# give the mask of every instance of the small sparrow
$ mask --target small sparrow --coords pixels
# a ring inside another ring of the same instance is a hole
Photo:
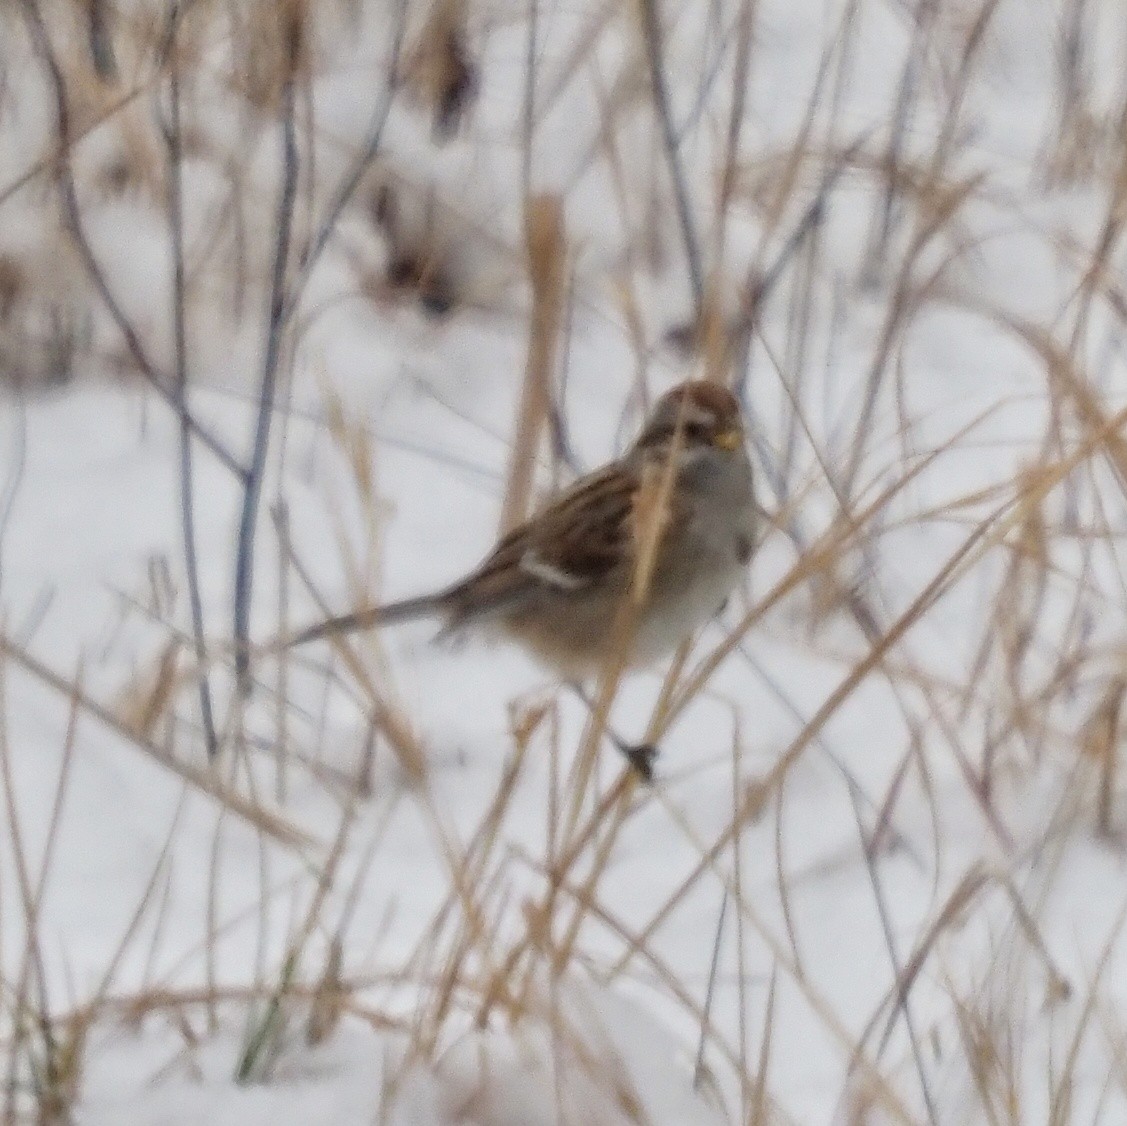
[[[719,611],[739,581],[755,547],[758,512],[738,401],[731,392],[712,382],[687,381],[672,389],[658,401],[634,443],[622,457],[581,478],[536,514],[502,538],[485,560],[464,578],[435,593],[356,611],[315,625],[290,638],[287,645],[422,617],[440,618],[445,636],[469,627],[488,626],[513,639],[565,680],[580,681],[597,674],[619,641],[619,610],[627,596],[635,600],[625,664],[646,665],[667,654]],[[655,502],[661,510],[647,518]]]

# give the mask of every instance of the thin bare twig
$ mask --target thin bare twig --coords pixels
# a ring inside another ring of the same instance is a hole
[[[240,692],[249,690],[249,622],[253,577],[255,534],[273,415],[278,371],[286,325],[286,277],[289,260],[298,174],[299,157],[296,140],[295,99],[301,29],[296,14],[291,13],[286,31],[288,55],[281,94],[282,142],[281,186],[276,215],[277,234],[271,282],[269,317],[259,397],[257,422],[251,461],[247,472],[239,527],[234,590],[234,618],[235,668]]]
[[[711,1012],[720,960],[724,926],[728,905],[729,891],[726,885],[723,890],[720,912],[718,918],[701,1023],[697,1054],[695,1059],[693,1084],[694,1090],[699,1090],[703,1081],[705,1073],[704,1059],[711,1018]]]
[[[905,141],[916,105],[920,83],[920,75],[926,55],[924,49],[939,7],[937,0],[920,0],[913,15],[913,32],[897,92],[894,116],[885,160],[886,186],[878,223],[868,255],[865,270],[869,276],[874,276],[883,263],[892,229],[896,199],[901,177],[901,159]]]
[[[27,415],[26,406],[22,396],[16,396],[15,401],[15,409],[13,413],[13,428],[15,433],[11,446],[13,455],[10,472],[0,494],[0,588],[2,588],[4,567],[3,561],[4,543],[8,527],[22,481],[26,463],[27,447]]]
[[[105,0],[88,0],[88,24],[90,52],[94,67],[99,77],[105,81],[115,80],[118,72],[110,28],[111,10]]]
[[[59,139],[58,182],[62,199],[64,221],[78,252],[91,283],[122,336],[129,352],[141,373],[162,399],[174,409],[194,435],[224,466],[242,480],[247,474],[234,455],[192,416],[186,413],[168,379],[158,369],[146,350],[140,336],[111,290],[87,236],[81,213],[70,158],[74,137],[65,80],[36,0],[20,0],[32,41],[47,70],[53,93]]]
[[[398,86],[399,63],[405,34],[407,0],[399,0],[395,35],[388,67],[388,78],[384,96],[373,117],[368,139],[339,185],[316,232],[300,258],[296,275],[287,289],[286,278],[291,239],[298,166],[295,126],[295,80],[300,29],[296,24],[288,28],[290,56],[281,98],[284,154],[282,190],[278,208],[278,235],[272,279],[270,317],[259,402],[259,414],[251,465],[247,473],[236,565],[234,629],[236,671],[241,690],[246,688],[249,665],[249,617],[253,570],[254,534],[267,452],[282,339],[312,272],[330,240],[340,218],[378,152]]]
[[[642,28],[650,74],[655,107],[661,129],[663,144],[670,172],[689,272],[697,322],[699,323],[704,309],[705,295],[704,273],[699,241],[690,205],[687,185],[680,159],[677,132],[673,124],[665,73],[664,40],[656,0],[641,0]]]
[[[863,815],[855,794],[851,793],[853,811],[862,846],[862,852],[873,895],[882,932],[895,980],[902,980],[903,968],[896,943],[894,928],[877,865],[876,844],[876,833],[871,834],[866,831]],[[929,1121],[934,1125],[940,1120],[928,1080],[920,1041],[908,1002],[908,990],[896,994],[896,1008],[902,1015],[918,1077],[922,1095]]]
[[[334,231],[341,216],[362,182],[364,175],[379,152],[384,132],[399,85],[400,60],[405,35],[407,0],[398,0],[396,32],[388,65],[388,77],[383,99],[374,113],[367,140],[350,168],[341,181],[336,192],[316,233],[301,256],[296,276],[283,305],[282,319],[288,322],[294,312],[306,284]]]
[[[259,806],[223,784],[210,770],[198,769],[167,753],[142,734],[132,729],[109,709],[85,693],[79,692],[73,684],[0,632],[0,659],[6,658],[36,680],[69,699],[74,699],[79,707],[106,727],[196,790],[208,796],[243,820],[288,848],[302,852],[313,843],[312,838],[281,816]]]
[[[173,256],[173,310],[175,353],[175,385],[180,407],[180,500],[181,526],[194,645],[197,660],[204,669],[197,682],[205,742],[209,759],[215,759],[219,750],[209,678],[206,669],[206,649],[195,524],[192,437],[189,426],[188,391],[189,378],[186,321],[186,284],[183,219],[183,161],[180,68],[176,53],[176,37],[182,9],[177,1],[170,10],[166,44],[169,67],[169,117],[162,125],[167,160],[169,221]]]

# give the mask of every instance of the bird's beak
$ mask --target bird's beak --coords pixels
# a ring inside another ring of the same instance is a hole
[[[733,451],[742,445],[743,439],[743,435],[741,429],[737,427],[733,427],[718,432],[713,439],[713,444],[720,449],[727,451]]]

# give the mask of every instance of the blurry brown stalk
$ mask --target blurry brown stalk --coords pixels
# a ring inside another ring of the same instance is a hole
[[[527,360],[499,530],[503,535],[521,523],[529,514],[540,442],[551,407],[551,396],[562,315],[567,247],[561,201],[553,194],[529,197],[525,218],[525,242],[532,288],[532,305]]]

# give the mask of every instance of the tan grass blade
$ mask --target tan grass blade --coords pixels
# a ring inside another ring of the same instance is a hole
[[[529,515],[538,451],[550,407],[565,288],[566,242],[561,201],[555,195],[532,196],[527,202],[525,220],[525,242],[533,294],[533,302],[526,368],[501,517],[500,534],[505,535]]]
[[[217,775],[171,757],[105,707],[74,686],[13,642],[5,634],[0,634],[0,653],[35,679],[47,685],[65,697],[74,699],[81,709],[196,790],[212,798],[243,820],[287,847],[301,851],[315,844],[312,837],[280,816],[251,802],[222,784]]]

